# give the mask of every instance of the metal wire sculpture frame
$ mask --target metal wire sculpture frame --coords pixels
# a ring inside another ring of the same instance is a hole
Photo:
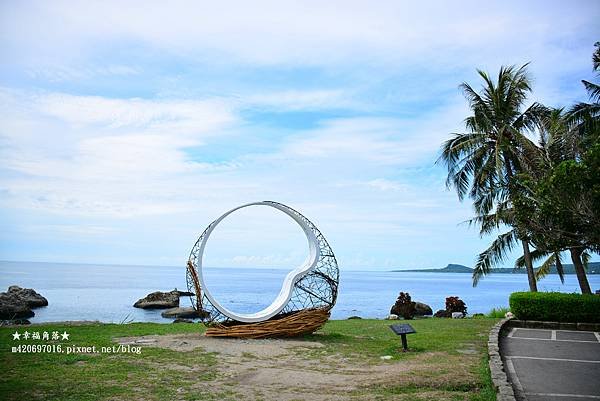
[[[336,258],[330,246],[324,236],[310,220],[297,211],[283,204],[271,201],[266,201],[262,203],[276,205],[283,207],[304,221],[313,232],[318,240],[319,248],[318,260],[316,266],[295,283],[291,297],[286,305],[279,313],[268,320],[274,320],[304,310],[317,309],[329,311],[333,308],[337,299],[339,276],[339,270]],[[224,314],[213,305],[202,289],[198,277],[198,261],[201,243],[209,230],[215,224],[214,220],[203,232],[193,246],[187,264],[186,275],[188,291],[196,295],[189,297],[194,308],[200,312],[201,319],[205,325],[210,326],[214,324],[228,326],[245,323],[239,322]]]

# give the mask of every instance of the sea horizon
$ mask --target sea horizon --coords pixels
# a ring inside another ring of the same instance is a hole
[[[158,267],[177,268],[186,266],[187,260],[178,265],[174,264],[141,264],[119,263],[106,263],[84,262],[67,262],[61,261],[57,262],[22,260],[4,260],[0,259],[0,263],[54,264],[104,266],[122,266],[145,267]],[[446,266],[443,267],[385,267],[359,268],[353,267],[347,268],[343,268],[344,271],[363,272],[414,272],[421,271],[428,274],[432,270],[443,270]],[[291,267],[271,266],[206,266],[207,268],[222,269],[246,269],[259,270],[263,269],[270,270],[281,270],[290,271]],[[451,262],[446,265],[460,265],[471,268],[470,266],[460,264]],[[513,267],[497,267],[496,269],[502,269],[506,270],[513,269]],[[598,263],[594,257],[591,263]],[[564,274],[572,275],[576,273],[569,272]],[[461,274],[463,273],[449,272],[453,274]]]
[[[154,291],[187,290],[185,266],[162,266],[0,261],[0,290],[5,291],[8,286],[13,285],[34,289],[48,299],[49,306],[33,310],[37,314],[29,320],[33,323],[57,321],[90,320],[116,323],[132,321],[169,323],[171,319],[162,318],[159,310],[145,310],[132,307],[135,301]],[[492,274],[485,277],[476,287],[472,287],[471,273],[398,272],[373,270],[361,271],[341,268],[338,301],[332,311],[331,319],[346,319],[351,316],[382,319],[386,317],[400,292],[409,292],[414,300],[430,305],[434,312],[443,308],[446,296],[458,296],[466,302],[469,313],[487,313],[493,308],[508,307],[508,296],[515,291],[528,291],[526,276],[519,274]],[[212,294],[216,297],[229,309],[245,313],[256,312],[269,305],[277,294],[288,269],[256,267],[216,268],[206,267],[203,271]],[[540,291],[580,292],[575,275],[565,276],[565,284],[561,284],[558,276],[552,275],[539,282]],[[600,289],[600,275],[589,275],[589,279],[593,289]],[[180,306],[190,306],[190,297],[181,297]]]

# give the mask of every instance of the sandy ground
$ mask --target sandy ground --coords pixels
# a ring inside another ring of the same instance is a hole
[[[387,385],[411,384],[415,385],[424,384],[425,392],[420,399],[445,399],[447,395],[437,391],[435,383],[439,383],[439,376],[433,380],[430,366],[440,366],[440,359],[449,357],[430,353],[420,354],[404,361],[393,361],[367,362],[332,354],[324,350],[324,345],[318,342],[276,339],[250,340],[211,338],[199,334],[157,335],[114,339],[119,343],[164,348],[184,352],[200,348],[206,352],[217,353],[217,379],[209,382],[199,382],[199,386],[209,387],[217,392],[230,391],[237,393],[237,399],[287,400],[336,400],[359,399],[381,399],[370,392],[349,394],[353,391]],[[451,370],[442,380],[460,381],[469,380],[470,373],[455,367],[458,361],[450,361]],[[463,355],[458,358],[478,358],[474,355]],[[191,369],[184,366],[170,368]],[[396,399],[405,399],[401,395]]]

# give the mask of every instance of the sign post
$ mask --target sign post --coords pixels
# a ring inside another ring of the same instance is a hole
[[[406,335],[409,334],[416,333],[416,332],[412,326],[408,324],[395,324],[389,326],[392,331],[396,334],[401,336],[402,346],[402,351],[404,352],[408,351],[408,348]]]

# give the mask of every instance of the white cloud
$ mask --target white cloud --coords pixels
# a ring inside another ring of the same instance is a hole
[[[91,237],[95,240],[99,237],[107,237],[116,233],[115,227],[98,225],[50,224],[44,225],[36,224],[38,225],[33,225],[22,227],[28,235],[34,235],[40,232],[46,232],[50,231],[59,235],[72,236],[76,236],[84,238]]]
[[[382,191],[401,191],[406,190],[406,186],[396,181],[380,178],[378,178],[365,183],[369,186],[378,189]]]
[[[557,36],[556,21],[562,21],[560,35],[567,37],[577,34],[578,28],[593,26],[600,12],[593,2],[584,2],[575,7],[549,7],[547,2],[515,2],[492,3],[483,8],[477,1],[463,2],[459,8],[444,3],[368,2],[285,2],[263,1],[247,3],[237,1],[202,4],[189,1],[169,2],[126,2],[76,3],[64,1],[50,4],[45,2],[29,2],[3,5],[2,36],[17,40],[29,49],[39,54],[58,52],[55,57],[76,59],[95,50],[88,45],[124,41],[140,42],[176,54],[188,54],[200,58],[206,51],[256,63],[304,63],[320,65],[369,55],[374,59],[410,62],[410,58],[452,54],[457,49],[473,49],[470,58],[498,54],[499,43],[512,45],[513,53],[534,50],[540,38]]]
[[[249,106],[249,101],[240,106],[238,99],[207,99],[202,101],[134,99],[114,99],[96,96],[77,96],[58,93],[29,93],[4,90],[0,94],[6,100],[0,134],[10,145],[3,150],[3,167],[27,175],[23,178],[7,177],[2,184],[10,195],[3,200],[7,206],[70,215],[128,218],[142,216],[180,214],[201,209],[220,211],[220,204],[233,206],[253,199],[313,199],[336,199],[336,188],[341,188],[369,203],[377,199],[391,202],[395,193],[408,194],[413,186],[405,182],[380,177],[385,171],[392,175],[396,168],[422,162],[430,163],[439,145],[439,138],[445,137],[449,130],[446,125],[455,123],[463,106],[431,111],[437,117],[431,120],[426,116],[415,122],[397,118],[352,118],[329,120],[313,130],[298,132],[278,145],[273,152],[246,156],[224,162],[208,162],[192,159],[187,152],[189,148],[204,146],[236,129],[238,140],[244,141],[245,128],[236,108]],[[370,210],[356,211],[350,203],[344,219],[338,206],[333,218],[342,221],[360,221],[375,232],[399,231],[402,221],[382,216],[384,222],[373,218]],[[274,103],[279,95],[271,93],[256,99],[259,104]],[[297,107],[312,96],[310,92],[295,103]],[[389,194],[383,199],[373,193],[373,189]]]
[[[279,111],[304,111],[309,110],[316,111],[320,111],[328,109],[364,109],[369,106],[360,103],[354,99],[355,94],[347,90],[336,89],[338,90],[294,90],[255,94],[242,97],[241,100],[247,107],[262,107]]]
[[[43,79],[53,83],[68,81],[87,80],[102,77],[113,77],[118,76],[122,77],[133,76],[140,74],[140,70],[134,67],[126,65],[118,65],[112,64],[104,66],[82,67],[75,68],[67,65],[53,64],[41,66],[32,66],[26,70],[27,74],[32,78],[37,79]]]
[[[434,108],[418,117],[394,118],[359,117],[327,120],[319,127],[308,132],[302,132],[292,137],[284,147],[283,152],[284,157],[303,157],[309,159],[335,160],[340,158],[358,160],[386,165],[408,166],[428,160],[434,160],[442,141],[453,131],[460,127],[460,122],[468,112],[463,101],[459,103],[446,105],[442,108]]]
[[[206,101],[121,99],[48,93],[31,93],[20,91],[2,90],[0,97],[6,100],[1,111],[0,138],[3,144],[0,150],[2,157],[1,167],[12,174],[5,173],[1,184],[8,194],[3,201],[6,206],[70,215],[95,216],[99,215],[124,217],[182,212],[192,208],[199,187],[193,178],[202,180],[201,176],[237,168],[234,163],[210,163],[192,159],[186,152],[187,148],[202,146],[208,137],[227,135],[228,129],[239,121],[233,111],[219,99]],[[206,181],[205,188],[210,191],[212,185]],[[214,179],[214,185],[221,185]]]
[[[143,127],[153,131],[171,131],[175,134],[188,133],[208,133],[212,130],[220,128],[225,124],[232,123],[234,119],[228,106],[223,102],[217,99],[208,101],[196,100],[167,100],[127,99],[114,99],[97,96],[78,96],[54,93],[41,95],[35,98],[35,106],[40,112],[58,118],[67,123],[76,126],[98,125],[109,129],[122,128],[136,128]]]
[[[567,79],[575,83],[588,68],[600,10],[594,2],[548,6],[548,2],[460,3],[336,2],[224,2],[207,4],[194,2],[31,2],[3,2],[0,11],[0,50],[6,61],[0,68],[6,88],[0,91],[0,202],[6,216],[16,216],[12,226],[29,227],[50,240],[59,232],[64,238],[114,236],[112,247],[135,242],[139,248],[131,253],[138,264],[186,253],[185,244],[214,217],[234,206],[251,200],[278,199],[305,212],[324,231],[345,267],[430,263],[431,258],[460,253],[473,255],[476,234],[455,226],[471,214],[468,205],[457,204],[454,194],[444,191],[441,169],[431,169],[442,140],[459,128],[468,111],[455,87],[463,80],[476,82],[475,66],[494,72],[499,65],[531,61],[538,101],[567,102],[579,93],[561,84]],[[270,127],[243,119],[250,113],[262,110],[278,112],[311,111],[324,115],[308,129]],[[261,256],[249,248],[222,252],[222,263],[284,263],[289,256],[278,246]],[[30,223],[40,216],[50,221]]]
[[[231,266],[244,266],[255,267],[270,266],[279,267],[289,265],[295,260],[291,256],[271,255],[262,256],[252,255],[237,255],[230,259],[231,263]]]
[[[404,152],[403,147],[391,139],[392,135],[399,134],[400,126],[399,122],[393,119],[367,118],[353,118],[327,121],[324,125],[308,133],[302,133],[294,137],[285,148],[284,153],[294,156],[310,158],[345,158],[349,157],[385,163],[396,163],[402,159]]]

